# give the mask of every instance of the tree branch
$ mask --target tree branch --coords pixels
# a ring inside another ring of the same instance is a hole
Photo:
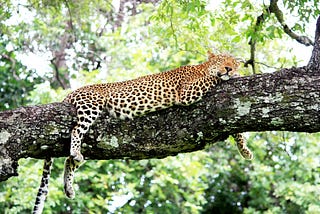
[[[318,70],[319,73],[320,69],[320,15],[317,20],[315,35],[315,41],[314,46],[310,60],[308,64],[309,71],[310,70]]]
[[[259,33],[264,22],[270,13],[269,8],[268,6],[265,11],[260,14],[257,18],[252,35],[249,42],[248,44],[250,45],[250,59],[245,62],[243,66],[248,67],[248,65],[251,65],[253,73],[254,74],[256,74],[255,61],[255,54],[256,48],[257,38],[256,38]]]
[[[104,112],[86,136],[82,148],[83,155],[88,159],[115,159],[128,158],[132,159],[161,158],[183,152],[199,151],[209,144],[225,140],[230,134],[249,131],[285,130],[289,131],[320,132],[320,70],[310,71],[306,67],[281,70],[271,74],[256,75],[234,79],[226,82],[218,86],[200,102],[187,107],[177,106],[130,120],[123,121],[109,117],[107,112]],[[52,103],[47,105],[24,107],[15,110],[0,112],[0,180],[5,180],[11,176],[17,175],[17,161],[21,158],[31,157],[38,158],[67,156],[69,152],[70,140],[70,132],[76,122],[76,115],[74,107],[66,103]]]
[[[251,37],[249,42],[250,48],[250,59],[245,62],[243,66],[248,67],[248,65],[252,65],[253,74],[257,73],[256,72],[255,65],[255,55],[257,39],[255,38],[258,35],[262,25],[268,16],[273,13],[282,27],[284,32],[293,39],[306,46],[314,45],[314,44],[311,39],[310,39],[306,36],[300,36],[292,31],[285,22],[284,20],[282,11],[279,8],[277,4],[279,0],[270,0],[270,4],[257,18],[252,35],[256,35]]]
[[[284,32],[293,39],[302,44],[306,46],[314,45],[313,44],[313,43],[311,39],[310,39],[306,36],[300,36],[292,31],[285,22],[284,20],[282,11],[279,8],[277,4],[278,0],[271,0],[270,3],[270,12],[275,14],[276,18],[283,28]]]
[[[250,47],[250,59],[245,62],[244,66],[246,67],[250,64],[252,68],[253,74],[256,74],[255,63],[255,58],[256,44],[257,40],[256,38],[252,36],[250,39],[249,43]],[[258,35],[258,31],[259,31],[262,25],[266,18],[266,14],[264,12],[259,16],[258,15],[257,20],[254,27],[253,35]]]

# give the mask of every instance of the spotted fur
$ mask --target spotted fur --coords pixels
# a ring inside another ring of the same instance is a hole
[[[74,198],[75,194],[72,186],[74,177],[74,172],[83,161],[83,157],[81,153],[81,143],[84,136],[103,110],[108,111],[112,116],[123,119],[142,115],[175,105],[189,105],[198,101],[211,89],[222,81],[238,75],[237,71],[240,63],[232,57],[224,54],[216,55],[209,53],[208,60],[202,64],[183,66],[176,69],[156,74],[145,76],[132,80],[114,83],[98,84],[85,86],[76,90],[68,95],[63,101],[72,104],[77,108],[77,125],[72,129],[71,140],[70,155],[65,162],[64,183],[64,188],[66,196],[70,198]],[[246,159],[252,159],[252,153],[248,148],[241,133],[234,136],[237,143],[237,147],[241,155]]]
[[[47,195],[48,193],[48,188],[51,170],[52,164],[53,164],[53,160],[52,158],[48,158],[44,160],[43,172],[41,182],[36,199],[33,211],[33,214],[38,214],[42,213],[44,207],[44,203]]]
[[[249,148],[248,149],[246,141],[242,134],[238,133],[233,135],[232,136],[236,142],[237,148],[240,154],[244,159],[251,160],[253,159],[253,155]]]

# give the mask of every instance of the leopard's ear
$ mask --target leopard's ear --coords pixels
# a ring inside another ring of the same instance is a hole
[[[215,55],[209,50],[207,51],[208,59],[214,58],[216,55]]]

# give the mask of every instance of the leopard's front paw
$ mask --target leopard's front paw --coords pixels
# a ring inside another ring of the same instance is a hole
[[[75,193],[72,186],[73,185],[74,177],[74,172],[76,167],[74,161],[75,160],[71,157],[69,157],[65,160],[64,173],[64,190],[65,194],[68,198],[72,199],[75,197]]]
[[[242,150],[241,151],[240,153],[243,158],[247,160],[252,160],[253,158],[253,154],[250,150],[250,149],[247,148]]]
[[[64,186],[64,191],[66,196],[70,199],[74,199],[75,197],[75,193],[73,189],[72,184],[70,186],[70,183],[66,183]]]

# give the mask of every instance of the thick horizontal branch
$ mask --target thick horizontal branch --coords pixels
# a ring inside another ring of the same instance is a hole
[[[320,71],[308,71],[304,68],[293,68],[279,71],[271,74],[257,75],[230,80],[218,86],[200,102],[187,107],[177,106],[141,117],[124,121],[112,118],[105,111],[86,136],[82,148],[83,155],[88,159],[111,159],[128,158],[132,159],[161,158],[183,152],[189,152],[203,149],[206,145],[224,140],[231,134],[240,132],[255,131],[280,130],[303,132],[320,132]],[[53,103],[47,105],[24,107],[15,110],[0,112],[0,179],[4,180],[11,176],[16,175],[17,161],[21,158],[31,157],[38,158],[67,156],[69,153],[70,133],[76,122],[76,115],[74,107],[65,103]]]

